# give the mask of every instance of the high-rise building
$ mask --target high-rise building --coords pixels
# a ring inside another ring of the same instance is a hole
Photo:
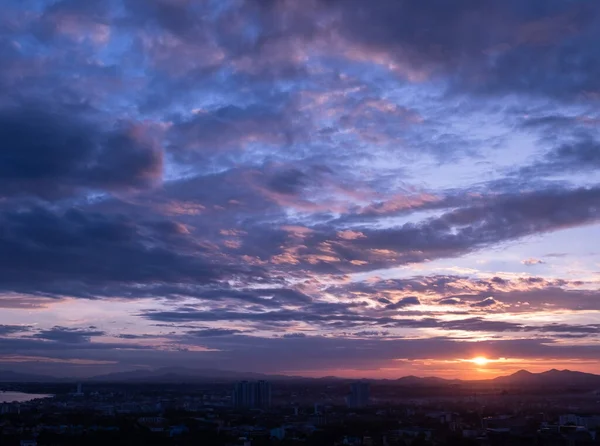
[[[80,383],[77,384],[76,392],[72,394],[73,396],[80,397],[84,396],[84,394],[82,388],[82,384]]]
[[[235,384],[232,397],[233,407],[248,407],[254,404],[254,400],[253,395],[251,390],[252,388],[251,384],[247,381],[242,381]]]
[[[235,384],[232,398],[234,407],[243,408],[267,408],[271,406],[271,386],[270,382],[261,380],[256,382],[242,381]]]
[[[351,388],[350,393],[347,397],[347,403],[349,407],[354,408],[359,408],[366,407],[369,403],[369,383],[366,381],[359,381],[351,384]]]
[[[265,408],[269,408],[271,405],[271,383],[267,381],[262,380],[257,382],[259,397],[259,407]]]

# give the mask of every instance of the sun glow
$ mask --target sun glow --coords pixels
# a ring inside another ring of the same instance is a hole
[[[482,356],[479,356],[474,358],[470,361],[473,363],[480,366],[484,366],[488,364],[490,362],[487,358]]]

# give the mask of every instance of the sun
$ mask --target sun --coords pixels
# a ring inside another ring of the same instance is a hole
[[[490,362],[487,358],[482,356],[479,356],[474,358],[470,361],[477,365],[481,366],[485,366],[486,365]]]

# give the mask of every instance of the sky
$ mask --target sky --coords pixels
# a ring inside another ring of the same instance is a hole
[[[313,376],[392,378],[409,375],[483,379],[524,369],[536,372],[558,367],[600,373],[600,2],[591,0],[3,0],[0,27],[0,369],[79,377],[137,369],[188,367]]]

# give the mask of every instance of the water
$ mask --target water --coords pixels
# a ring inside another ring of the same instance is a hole
[[[52,395],[42,394],[33,394],[18,392],[12,392],[9,391],[5,392],[0,392],[0,403],[21,402],[25,402],[36,399],[43,398],[47,398],[52,397]]]

